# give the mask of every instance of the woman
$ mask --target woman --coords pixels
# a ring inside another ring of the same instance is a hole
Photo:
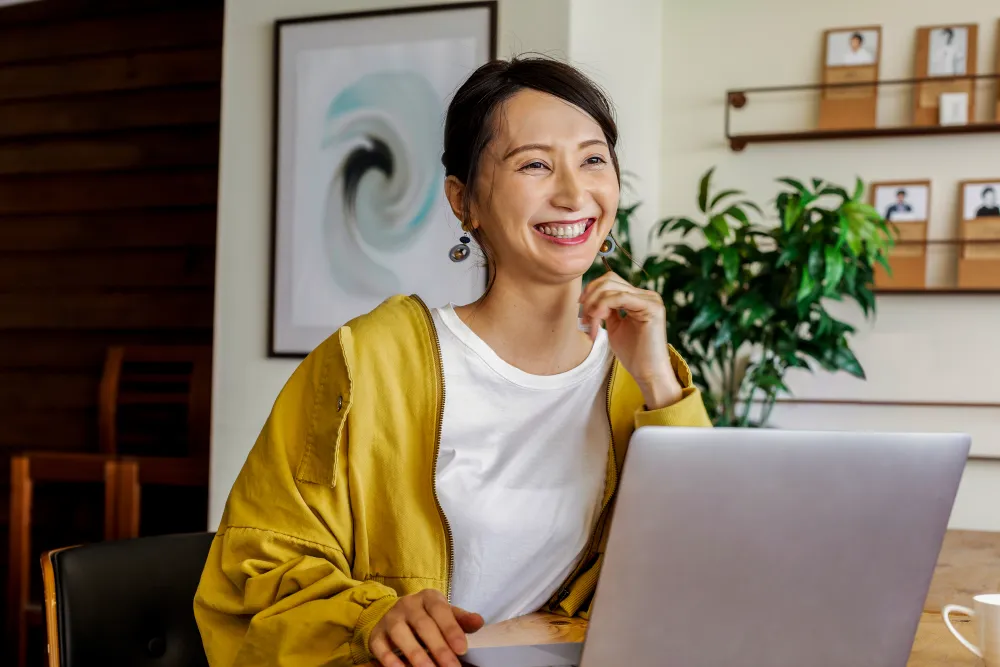
[[[285,386],[228,499],[196,598],[195,611],[211,665],[349,665],[375,661],[386,667],[403,667],[397,653],[414,665],[457,666],[469,633],[489,623],[543,608],[566,615],[587,614],[602,558],[612,498],[630,434],[638,425],[710,425],[687,367],[665,343],[665,309],[657,294],[632,287],[610,272],[581,290],[581,280],[611,230],[619,199],[617,132],[608,100],[579,71],[548,59],[517,59],[485,64],[456,92],[447,114],[443,156],[448,201],[491,265],[488,293],[474,304],[430,309],[414,297],[395,297],[341,328],[306,359]]]

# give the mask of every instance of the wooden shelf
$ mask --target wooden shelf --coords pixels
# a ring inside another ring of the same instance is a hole
[[[725,135],[732,150],[738,152],[744,150],[750,143],[771,143],[918,136],[974,134],[1000,132],[1000,117],[987,121],[976,121],[963,125],[940,126],[936,125],[912,125],[881,127],[865,127],[822,130],[818,129],[787,132],[731,133],[731,111],[745,108],[750,102],[751,97],[766,96],[770,94],[798,92],[812,94],[821,94],[831,91],[858,88],[874,88],[880,91],[887,88],[909,87],[930,82],[948,82],[969,81],[972,86],[991,81],[1000,81],[1000,72],[949,77],[927,77],[842,83],[823,83],[803,85],[789,85],[749,88],[726,91],[725,122]]]
[[[772,143],[852,139],[915,136],[925,136],[994,133],[1000,132],[1000,122],[981,122],[952,126],[901,126],[881,128],[868,128],[825,130],[817,130],[777,133],[752,133],[729,135],[728,139],[731,149],[736,152],[744,150],[746,146],[752,143]]]

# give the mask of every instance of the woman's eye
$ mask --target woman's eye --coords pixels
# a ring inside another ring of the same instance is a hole
[[[590,165],[602,164],[606,164],[606,160],[601,156],[590,156],[584,163]]]
[[[533,161],[522,166],[521,168],[522,170],[537,169],[543,169],[547,167],[543,162],[539,161]]]

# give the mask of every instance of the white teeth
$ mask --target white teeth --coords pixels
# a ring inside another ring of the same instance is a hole
[[[575,238],[584,234],[587,229],[587,223],[574,223],[570,225],[544,226],[538,227],[539,231],[546,235],[557,238]]]

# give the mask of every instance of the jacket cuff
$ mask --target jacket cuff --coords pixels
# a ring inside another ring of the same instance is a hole
[[[638,410],[635,415],[635,429],[645,426],[679,426],[710,427],[712,424],[704,405],[699,389],[690,385],[682,389],[682,399],[666,407],[654,410]]]
[[[361,613],[358,619],[351,644],[351,653],[354,664],[363,665],[374,661],[374,656],[370,653],[369,643],[371,634],[376,625],[392,607],[398,599],[396,595],[387,595],[369,604]]]

